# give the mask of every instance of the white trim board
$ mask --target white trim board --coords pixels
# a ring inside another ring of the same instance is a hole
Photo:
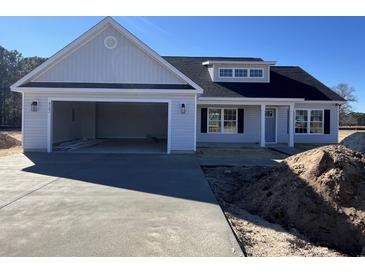
[[[21,92],[34,93],[40,93],[38,94],[52,92],[56,94],[60,94],[67,93],[72,94],[73,92],[84,93],[94,93],[105,94],[109,93],[128,94],[146,94],[144,95],[153,94],[197,94],[196,90],[172,89],[124,89],[102,88],[50,88],[28,87],[18,87],[13,89],[13,91]]]
[[[145,44],[117,22],[110,17],[106,17],[96,25],[90,29],[54,55],[35,69],[26,75],[15,83],[10,87],[12,91],[20,91],[16,89],[21,85],[32,78],[40,74],[45,70],[53,65],[58,63],[65,58],[70,54],[89,41],[96,35],[106,28],[106,27],[111,26],[118,31],[125,37],[133,42],[151,57],[172,72],[178,77],[189,84],[194,87],[197,93],[203,93],[203,89],[184,74],[177,69],[169,63],[153,50]]]
[[[171,120],[171,99],[155,99],[133,98],[103,98],[81,97],[49,97],[48,100],[49,110],[48,108],[47,123],[47,151],[48,153],[52,152],[52,139],[53,117],[53,102],[60,101],[88,102],[120,102],[143,103],[168,103],[168,117],[167,150],[167,154],[171,154],[171,125],[172,127]]]
[[[199,101],[228,101],[247,102],[254,101],[262,103],[263,102],[308,102],[303,98],[255,98],[249,97],[251,98],[245,97],[199,97],[198,99],[198,103],[199,105]]]

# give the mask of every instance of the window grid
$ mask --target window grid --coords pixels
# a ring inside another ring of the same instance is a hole
[[[261,69],[257,69],[251,68],[252,69],[244,68],[219,68],[219,77],[224,78],[263,78],[264,76],[264,70],[260,68]]]
[[[243,78],[244,77],[248,77],[248,70],[246,69],[235,69],[235,77]]]
[[[295,110],[295,133],[298,134],[323,134],[324,126],[324,110],[322,109],[317,109],[313,110],[309,109],[304,110],[299,109]]]
[[[208,133],[220,133],[222,134],[237,133],[237,109],[229,108],[209,108],[208,111]]]
[[[218,133],[221,132],[221,109],[215,109],[211,108],[213,109],[209,109],[208,114],[208,132],[214,133]]]
[[[261,69],[250,69],[250,77],[257,78],[262,78],[263,76],[263,70]]]
[[[228,68],[226,69],[220,69],[219,71],[220,77],[233,77],[233,69],[228,69]]]

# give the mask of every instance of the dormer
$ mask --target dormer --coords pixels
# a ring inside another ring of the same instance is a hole
[[[264,60],[254,61],[220,60],[216,60],[212,59],[204,62],[201,64],[207,67],[212,81],[217,82],[254,82],[256,83],[261,82],[265,83],[270,82],[270,66],[275,65],[276,62],[272,61],[262,61]]]

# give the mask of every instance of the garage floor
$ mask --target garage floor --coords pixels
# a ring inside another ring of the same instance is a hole
[[[114,153],[130,153],[137,154],[141,153],[145,154],[154,153],[159,153],[163,154],[167,152],[167,144],[166,140],[161,140],[155,141],[151,139],[101,139],[100,142],[92,145],[74,149],[66,151],[69,153],[109,153],[107,154]]]
[[[107,154],[33,153],[26,156],[22,154],[0,157],[0,256],[241,256],[242,252],[214,196],[194,155],[139,155]]]

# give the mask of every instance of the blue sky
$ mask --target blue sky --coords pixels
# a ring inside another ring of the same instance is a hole
[[[365,112],[365,17],[113,17],[121,24],[161,55],[210,56],[234,56],[261,57],[266,60],[274,60],[279,65],[299,65],[327,85],[331,87],[341,82],[349,84],[355,88],[358,102],[355,106],[355,110]],[[8,49],[15,49],[21,52],[25,56],[36,56],[49,57],[102,19],[102,17],[0,17],[0,45]]]

